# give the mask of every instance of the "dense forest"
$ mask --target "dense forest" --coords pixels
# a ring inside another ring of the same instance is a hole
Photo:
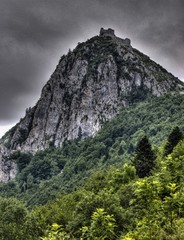
[[[80,135],[75,141],[66,142],[60,150],[53,147],[33,155],[26,153],[14,152],[11,157],[17,163],[18,169],[17,177],[7,183],[0,183],[0,235],[1,239],[12,240],[34,239],[41,240],[76,239],[86,240],[91,239],[106,240],[110,239],[129,240],[169,240],[184,239],[184,187],[183,183],[184,163],[184,142],[183,138],[184,124],[184,96],[180,95],[168,96],[149,99],[145,102],[141,102],[123,110],[112,121],[105,123],[104,127],[93,138],[81,139]]]

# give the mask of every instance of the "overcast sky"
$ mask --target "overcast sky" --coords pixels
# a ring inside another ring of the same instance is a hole
[[[18,122],[21,117],[24,117],[26,108],[34,105],[39,98],[42,87],[48,80],[59,60],[62,55],[68,52],[68,48],[72,49],[80,42],[85,41],[91,37],[98,34],[101,27],[108,28],[114,28],[117,36],[124,38],[127,37],[131,39],[133,46],[146,54],[182,80],[184,80],[184,0],[0,0],[0,107],[0,136],[12,125]]]

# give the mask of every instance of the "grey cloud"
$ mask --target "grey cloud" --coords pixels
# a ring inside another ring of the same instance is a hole
[[[84,41],[98,32],[101,26],[108,27],[112,27],[124,37],[130,37],[135,47],[139,47],[141,51],[144,51],[170,71],[179,77],[184,76],[183,64],[184,58],[184,32],[183,28],[184,16],[183,14],[184,4],[183,0],[101,0],[13,0],[0,0],[0,7],[0,87],[0,124],[10,123],[19,119],[24,113],[26,107],[33,105],[38,98],[42,86],[48,79],[59,59],[61,55],[76,45],[78,41]]]

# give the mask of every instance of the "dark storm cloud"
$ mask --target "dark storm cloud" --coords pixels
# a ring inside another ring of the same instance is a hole
[[[144,52],[179,77],[184,78],[183,62],[184,60],[184,30],[183,26],[184,18],[183,12],[184,6],[184,0],[88,0],[0,0],[0,85],[0,125],[7,124],[18,120],[24,113],[25,108],[33,105],[38,98],[42,86],[48,79],[59,59],[61,55],[67,52],[69,48],[74,48],[78,41],[83,41],[97,34],[101,26],[114,28],[120,37],[128,37],[132,39],[132,45]]]

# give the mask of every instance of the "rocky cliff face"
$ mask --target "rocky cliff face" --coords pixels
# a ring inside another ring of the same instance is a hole
[[[184,84],[148,57],[132,47],[128,38],[124,40],[116,37],[113,32],[108,32],[101,31],[100,36],[96,36],[92,38],[84,43],[80,43],[73,51],[69,51],[66,56],[62,56],[55,70],[50,79],[43,88],[40,98],[35,107],[28,109],[24,118],[1,139],[0,166],[0,179],[5,181],[15,176],[16,172],[15,164],[8,157],[10,152],[17,150],[35,152],[46,148],[53,145],[57,147],[61,146],[65,140],[91,136],[95,134],[101,127],[105,121],[109,120],[118,113],[121,108],[128,106],[134,102],[146,99],[150,95],[160,96],[169,93],[179,92],[184,90]]]

